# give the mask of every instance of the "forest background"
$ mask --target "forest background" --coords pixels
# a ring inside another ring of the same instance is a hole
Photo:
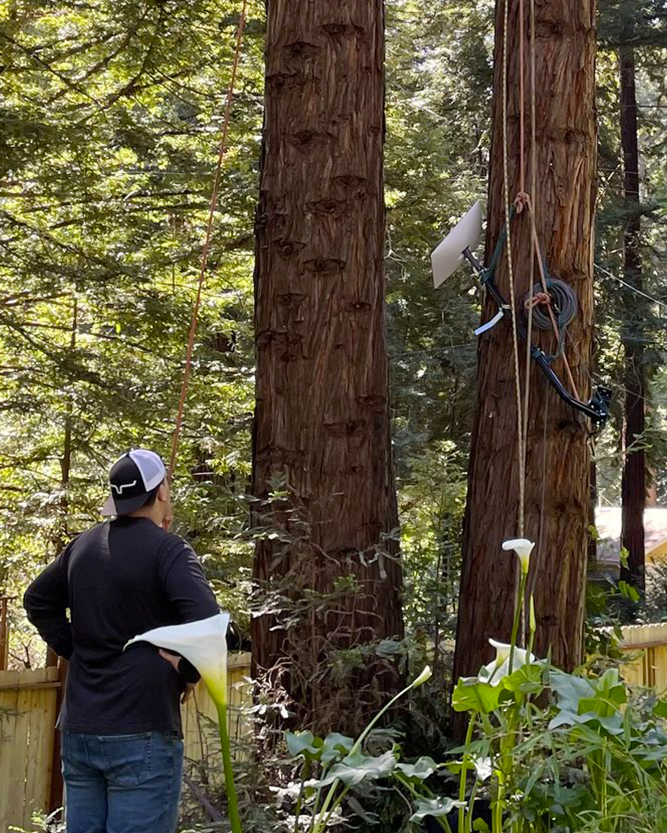
[[[123,449],[140,444],[168,455],[180,386],[239,14],[239,4],[208,0],[135,2],[44,2],[17,0],[2,4],[0,137],[0,595],[19,597],[29,580],[74,534],[98,520],[108,466]],[[490,0],[441,2],[388,0],[385,191],[387,210],[386,263],[393,448],[401,523],[406,654],[417,669],[426,656],[433,662],[439,685],[447,676],[456,621],[461,529],[473,409],[479,293],[470,275],[461,270],[439,291],[433,290],[428,253],[475,199],[485,199],[488,172],[494,5]],[[250,2],[195,354],[175,482],[176,531],[193,543],[224,606],[244,630],[249,630],[253,530],[249,523],[252,418],[254,405],[253,254],[263,107],[264,8]],[[644,349],[648,373],[646,448],[659,505],[667,501],[665,422],[667,411],[667,379],[663,367],[667,287],[664,283],[667,115],[664,36],[643,37],[635,49],[639,114],[643,275],[643,296],[623,281],[623,169],[620,136],[618,29],[623,12],[642,22],[665,12],[660,3],[633,3],[601,2],[598,68],[599,153],[596,270],[596,376],[615,391],[612,420],[596,444],[597,502],[620,504],[625,389],[621,333],[632,332]],[[40,664],[43,649],[13,604],[11,659],[17,665]]]

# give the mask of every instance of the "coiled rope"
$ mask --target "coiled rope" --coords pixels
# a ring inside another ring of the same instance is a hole
[[[536,283],[524,299],[524,308],[532,311],[534,326],[541,330],[552,330],[552,317],[548,308],[553,309],[559,332],[559,342],[564,341],[564,330],[576,317],[578,310],[578,303],[576,295],[570,286],[562,280],[555,278],[547,278],[546,283],[547,292],[545,292],[542,283]]]

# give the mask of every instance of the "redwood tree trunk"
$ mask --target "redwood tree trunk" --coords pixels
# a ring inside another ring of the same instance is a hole
[[[596,527],[596,513],[598,500],[597,481],[597,467],[595,461],[591,461],[590,470],[589,501],[589,528]],[[591,533],[589,529],[587,557],[587,568],[594,567],[597,561],[597,543],[596,536]]]
[[[572,286],[578,298],[579,313],[568,329],[566,352],[580,396],[588,398],[592,353],[593,303],[593,232],[596,154],[595,86],[595,0],[543,0],[536,4],[536,193],[532,195],[539,239],[551,272]],[[464,529],[463,562],[454,676],[473,674],[494,655],[488,644],[489,636],[509,642],[517,574],[515,558],[501,551],[502,541],[518,533],[519,473],[517,446],[517,412],[511,327],[505,321],[481,337],[478,352],[478,396],[469,473],[469,490]],[[582,659],[589,486],[588,421],[558,398],[532,364],[527,450],[525,537],[542,542],[533,555],[530,581],[534,588],[538,627],[536,650],[543,657],[550,648],[554,663],[569,670]],[[530,46],[529,3],[525,3],[525,43],[519,43],[519,0],[509,0],[508,51],[508,117],[509,197],[512,202],[520,189],[519,164],[519,51],[523,45],[526,67],[526,188],[530,190]],[[487,258],[493,250],[504,223],[503,163],[503,57],[504,1],[496,6],[496,31],[493,128],[488,215]],[[529,288],[532,256],[529,213],[525,211],[511,224],[517,306]],[[506,298],[510,295],[506,256],[495,276]],[[536,333],[536,339],[548,354],[555,352],[551,333]],[[487,296],[482,314],[486,321],[496,312],[495,306]],[[521,376],[525,365],[525,345],[520,344]],[[566,379],[560,359],[553,366],[560,377]],[[546,480],[542,512],[542,478]]]
[[[627,294],[626,314],[623,329],[623,340],[625,356],[625,452],[622,479],[622,526],[621,543],[628,553],[627,567],[621,567],[621,578],[635,586],[643,595],[645,572],[645,550],[644,511],[646,503],[646,456],[644,446],[646,383],[641,306],[635,294]],[[620,50],[620,80],[621,136],[624,159],[624,193],[627,219],[624,237],[624,280],[641,292],[643,288],[640,243],[639,165],[634,48],[624,44]]]
[[[301,724],[325,731],[334,724],[354,730],[397,683],[396,671],[372,651],[361,648],[383,638],[402,637],[396,502],[391,459],[385,317],[383,162],[384,118],[384,26],[382,1],[268,0],[264,143],[257,225],[256,298],[256,411],[253,453],[254,525],[264,531],[256,546],[254,576],[272,605],[253,619],[253,649],[255,670],[279,674]]]

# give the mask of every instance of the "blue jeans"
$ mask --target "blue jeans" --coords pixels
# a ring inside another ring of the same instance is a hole
[[[64,732],[62,736],[62,760],[66,794],[66,833],[174,833],[177,823],[183,764],[183,742],[175,736],[154,732],[120,735],[99,736]]]

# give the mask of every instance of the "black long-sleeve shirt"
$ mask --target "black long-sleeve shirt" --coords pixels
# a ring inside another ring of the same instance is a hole
[[[66,695],[59,725],[65,731],[102,735],[152,731],[181,732],[179,697],[184,687],[184,678],[147,643],[139,643],[123,651],[126,642],[134,636],[157,627],[202,619],[217,614],[218,606],[193,550],[180,538],[164,531],[147,518],[121,518],[92,528],[75,538],[28,588],[23,599],[28,616],[50,648],[69,661]]]

